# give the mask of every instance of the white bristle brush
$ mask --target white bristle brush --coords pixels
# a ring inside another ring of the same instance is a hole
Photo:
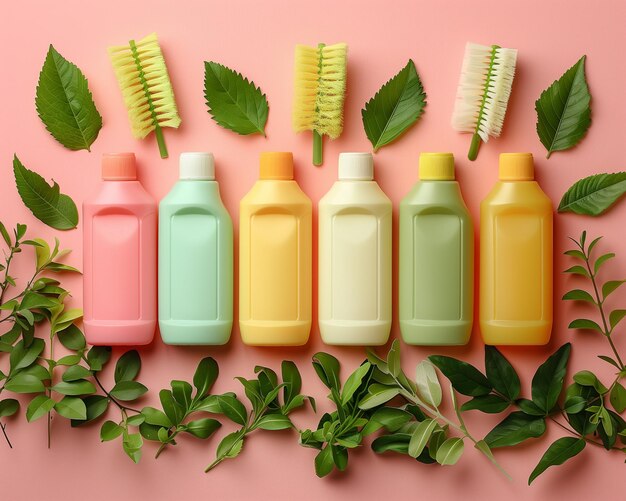
[[[517,50],[500,47],[496,45],[489,46],[467,43],[461,73],[452,120],[452,127],[459,132],[468,132],[473,134],[468,157],[472,161],[476,159],[481,141],[487,142],[490,136],[498,137],[501,132],[515,73]]]

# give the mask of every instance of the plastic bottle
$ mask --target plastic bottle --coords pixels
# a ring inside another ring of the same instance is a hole
[[[500,168],[499,181],[481,205],[480,327],[485,344],[494,345],[545,345],[550,339],[553,316],[553,214],[552,203],[534,180],[533,159],[531,153],[506,153],[500,155]]]
[[[474,247],[473,225],[458,184],[455,180],[454,159],[452,153],[422,153],[419,162],[419,181],[400,203],[399,312],[401,334],[406,343],[416,345],[464,345],[470,339],[473,321]]]
[[[374,180],[372,155],[368,153],[343,153],[339,155],[338,180],[319,203],[319,284],[318,293],[319,327],[324,343],[335,345],[381,345],[386,343],[389,337],[392,318],[392,241],[392,203]]]
[[[220,198],[219,186],[215,179],[214,159],[212,153],[181,153],[180,160],[180,179],[159,205],[159,326],[162,339],[166,344],[189,345],[221,345],[227,343],[230,337],[233,319],[233,229],[231,219]]]
[[[293,179],[293,155],[289,152],[264,152],[260,158],[260,178],[240,203],[239,322],[243,343],[250,345],[302,345],[307,342],[311,328],[312,308],[312,203]]]
[[[145,345],[152,341],[157,323],[157,206],[155,201],[144,189],[137,179],[134,153],[116,154],[104,154],[102,162],[102,185],[95,197],[83,203],[84,273],[84,325],[87,341],[94,345]]]

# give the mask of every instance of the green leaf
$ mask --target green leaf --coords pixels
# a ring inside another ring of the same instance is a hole
[[[115,399],[123,401],[131,401],[136,399],[143,395],[148,391],[147,387],[140,383],[135,381],[124,381],[124,380],[115,384],[110,393]]]
[[[436,408],[442,403],[442,390],[433,364],[427,360],[423,360],[416,366],[416,380],[417,392],[422,400]],[[412,457],[417,457],[418,454]]]
[[[78,212],[75,204],[69,196],[60,193],[60,188],[55,181],[51,187],[39,174],[24,167],[16,155],[14,156],[13,165],[15,180],[18,192],[23,202],[33,215],[47,225],[58,230],[67,230],[76,228],[78,221]]]
[[[511,401],[517,399],[520,393],[521,387],[519,378],[515,370],[506,358],[502,355],[498,349],[492,346],[485,346],[485,363],[486,375],[493,388]]]
[[[457,437],[446,439],[439,447],[436,454],[436,462],[442,465],[454,465],[460,458],[464,449],[464,444],[463,439]]]
[[[90,149],[91,144],[95,141],[102,126],[102,118],[97,110],[88,86],[87,80],[79,68],[64,58],[50,45],[43,67],[40,74],[36,94],[36,106],[38,114],[47,129],[57,141],[70,150]]]
[[[365,362],[360,366],[349,376],[344,385],[341,394],[341,401],[343,405],[346,405],[351,399],[355,393],[360,387],[364,377],[369,371],[371,366],[369,362]]]
[[[626,310],[624,309],[619,309],[617,310],[613,310],[609,315],[609,320],[611,327],[611,329],[614,329],[617,325],[626,315]]]
[[[218,396],[218,401],[221,413],[222,413],[231,420],[236,423],[245,426],[247,422],[247,411],[244,405],[235,397],[224,395]]]
[[[62,380],[65,382],[70,382],[91,377],[92,373],[84,367],[79,365],[69,366],[62,376]]]
[[[602,289],[603,300],[604,300],[617,289],[623,284],[626,282],[626,280],[613,280],[611,281],[607,281],[607,282],[603,284]]]
[[[57,336],[62,345],[68,349],[75,351],[83,350],[86,346],[86,342],[85,337],[81,330],[74,324],[70,324],[68,327],[59,332],[58,332]]]
[[[615,253],[607,253],[598,257],[594,265],[594,273],[596,273],[597,274],[602,265],[607,261],[615,257]]]
[[[528,481],[529,485],[542,473],[551,466],[560,465],[581,452],[585,447],[585,442],[583,439],[574,437],[563,437],[552,443],[542,457],[530,476]]]
[[[91,394],[96,392],[96,388],[90,381],[84,380],[79,380],[77,381],[69,381],[71,382],[62,381],[58,383],[51,387],[51,390],[64,395],[70,395],[74,396]]]
[[[555,151],[567,150],[579,143],[586,133],[591,123],[591,111],[589,106],[591,98],[585,77],[585,55],[577,63],[565,72],[562,76],[543,92],[535,104],[537,115],[537,133],[542,143],[548,152],[547,158]]]
[[[141,368],[141,360],[137,350],[130,350],[122,355],[118,360],[115,367],[114,376],[115,382],[118,383],[122,381],[133,381],[137,376]]]
[[[281,373],[282,379],[285,385],[283,391],[285,408],[290,408],[290,403],[300,394],[302,383],[300,372],[294,362],[285,360],[281,364]],[[304,402],[303,397],[302,398],[302,402]]]
[[[266,430],[278,430],[287,429],[292,427],[292,423],[288,417],[281,414],[267,414],[258,419],[256,427]]]
[[[335,465],[335,462],[332,454],[332,450],[330,445],[328,445],[320,451],[316,456],[314,461],[316,474],[320,479],[331,473]]]
[[[66,396],[60,401],[56,403],[54,407],[58,414],[68,419],[84,420],[87,416],[86,411],[86,406],[82,399],[72,396]]]
[[[124,429],[118,424],[111,421],[105,421],[102,426],[100,432],[100,438],[102,442],[110,441],[118,437],[123,433]]]
[[[511,446],[516,445],[530,438],[536,438],[542,436],[546,429],[545,419],[542,417],[528,415],[522,412],[512,412],[490,431],[484,439],[487,444],[492,448]]]
[[[55,401],[46,395],[39,395],[34,397],[29,404],[26,411],[26,417],[28,422],[32,422],[38,419],[43,416],[49,412],[53,409],[55,405]]]
[[[616,382],[611,390],[610,397],[610,402],[613,407],[618,414],[622,414],[626,409],[626,390],[623,385],[618,382]]]
[[[6,229],[5,225],[0,221],[0,234],[4,240],[7,246],[7,247],[11,248],[12,246],[12,241],[8,232]]]
[[[13,377],[5,384],[4,388],[9,391],[16,393],[39,393],[45,391],[45,387],[41,380],[35,376],[27,374],[22,374],[21,373]]]
[[[478,410],[485,413],[499,413],[505,410],[509,407],[510,403],[497,395],[492,394],[488,395],[484,395],[475,397],[462,405],[461,410],[463,411],[474,410]]]
[[[15,344],[10,355],[10,372],[14,373],[19,370],[27,367],[34,363],[44,350],[45,346],[45,342],[41,339],[35,338],[29,346],[25,346],[24,339]]]
[[[387,357],[387,365],[389,369],[390,374],[394,377],[399,377],[402,371],[400,355],[400,345],[398,340],[393,340],[392,345]]]
[[[572,300],[583,301],[591,303],[596,304],[594,298],[586,291],[578,289],[573,290],[569,291],[564,295],[563,294],[562,300]]]
[[[206,418],[201,418],[203,419],[194,420],[187,423],[185,430],[188,433],[198,438],[205,439],[211,436],[216,430],[220,428],[221,424],[220,422],[214,419]]]
[[[138,463],[141,457],[141,448],[143,444],[143,440],[140,433],[136,433],[128,434],[124,433],[122,443],[124,451],[128,456],[134,463]]]
[[[582,266],[578,265],[576,265],[564,270],[564,273],[566,273],[578,275],[583,276],[587,278],[591,278],[590,277],[588,270]]]
[[[381,427],[392,433],[397,431],[412,419],[412,414],[402,409],[391,407],[381,407],[374,412],[370,418],[369,422],[362,430],[363,435],[367,435],[374,432]]]
[[[392,399],[400,393],[400,389],[396,387],[392,387],[378,384],[373,384],[368,389],[369,393],[359,402],[359,408],[363,410],[368,410],[383,404]]]
[[[413,432],[408,447],[408,453],[411,457],[416,458],[422,453],[437,425],[436,420],[428,419],[419,423]]]
[[[564,254],[578,259],[583,261],[586,259],[585,254],[581,251],[577,249],[573,249],[571,250],[565,251]]]
[[[172,423],[165,413],[155,408],[151,407],[144,407],[141,412],[144,417],[147,424],[169,428],[172,426]]]
[[[579,180],[570,187],[563,196],[558,207],[558,212],[572,212],[583,215],[598,216],[604,213],[616,203],[626,192],[626,172],[618,172],[616,173],[604,173],[592,175]]]
[[[449,379],[455,389],[460,393],[469,396],[476,396],[485,395],[491,392],[492,386],[488,379],[477,369],[468,363],[446,356],[441,356],[433,355],[428,357],[431,362]]]
[[[42,295],[34,292],[27,292],[24,296],[20,304],[19,309],[24,310],[43,309],[47,309],[52,308],[59,305],[59,301]]]
[[[406,66],[397,74],[381,87],[374,97],[367,102],[361,112],[365,132],[375,151],[395,140],[420,118],[426,104],[426,95],[413,61],[409,60]]]
[[[567,343],[562,346],[543,363],[537,370],[532,380],[532,400],[543,411],[548,414],[556,404],[559,396],[561,392],[571,349],[570,343]]]
[[[111,347],[101,346],[94,346],[88,351],[87,358],[91,369],[95,371],[100,371],[109,360],[111,355]]]
[[[319,352],[312,356],[314,357],[312,363],[315,370],[322,383],[330,389],[338,392],[340,387],[339,373],[340,369],[339,361],[333,356],[323,352]]]
[[[204,93],[209,112],[212,118],[222,127],[243,135],[259,133],[265,135],[264,130],[268,115],[269,108],[266,96],[254,83],[235,71],[218,63],[210,61],[205,63]]]
[[[578,413],[584,410],[586,406],[587,402],[583,397],[579,396],[575,396],[566,399],[563,405],[563,411],[569,414],[573,415]]]
[[[185,411],[190,409],[191,403],[191,395],[193,390],[191,385],[187,381],[172,380],[171,383],[172,389],[172,393],[174,398],[181,406]]]
[[[598,379],[596,375],[591,372],[587,370],[583,370],[576,373],[573,377],[575,382],[582,386],[592,386],[601,396],[609,391]]]
[[[217,363],[212,357],[205,357],[199,363],[193,377],[193,383],[196,389],[196,398],[204,397],[214,384],[219,374],[219,368]]]
[[[594,321],[587,319],[576,319],[570,323],[567,328],[574,329],[595,330],[602,333],[602,330],[598,324]]]
[[[8,417],[13,415],[18,412],[19,408],[19,403],[16,399],[8,398],[0,401],[0,417]]]
[[[83,420],[72,420],[71,425],[73,427],[78,427],[91,422],[102,416],[108,408],[110,401],[108,397],[101,395],[91,395],[84,398],[83,399],[86,409],[86,418]]]

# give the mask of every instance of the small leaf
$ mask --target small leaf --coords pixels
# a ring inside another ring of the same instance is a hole
[[[15,344],[10,355],[10,372],[14,373],[33,364],[41,354],[45,347],[45,342],[41,339],[35,338],[29,346],[25,346],[24,339]]]
[[[573,396],[573,397],[566,399],[563,405],[563,411],[568,414],[574,415],[584,410],[587,404],[586,400],[582,397],[578,396]]]
[[[558,212],[572,212],[585,215],[598,216],[604,213],[618,201],[626,192],[626,172],[619,172],[617,173],[605,173],[597,174],[581,179],[571,186],[563,196],[558,207]]]
[[[544,416],[545,412],[535,404],[532,400],[524,399],[519,399],[516,403],[520,410],[526,414],[532,416]]]
[[[381,407],[373,413],[368,424],[362,430],[363,435],[367,435],[374,432],[382,426],[388,431],[392,433],[397,431],[412,419],[412,414],[402,409],[391,407]]]
[[[582,386],[592,386],[601,396],[609,391],[598,379],[596,375],[591,372],[587,370],[583,370],[576,373],[573,377],[575,382]]]
[[[128,456],[134,463],[138,463],[141,457],[141,448],[143,444],[143,440],[140,433],[136,433],[128,434],[124,433],[122,443],[124,451]]]
[[[477,369],[469,363],[445,356],[432,355],[427,358],[449,379],[455,389],[460,393],[469,396],[475,396],[486,395],[492,390],[492,386],[488,379]]]
[[[180,404],[182,408],[186,411],[191,408],[191,402],[192,386],[188,382],[184,381],[173,380],[171,382],[173,398]]]
[[[401,366],[400,351],[400,345],[397,339],[392,342],[392,345],[387,357],[387,365],[389,369],[390,374],[394,377],[398,377],[402,370]]]
[[[23,202],[36,218],[52,228],[60,230],[67,230],[76,228],[78,221],[78,212],[75,204],[69,196],[60,193],[60,188],[55,181],[51,187],[39,174],[24,167],[16,155],[14,156],[13,163],[14,176],[18,192]]]
[[[521,388],[520,380],[515,370],[506,358],[502,355],[498,349],[492,346],[485,346],[485,366],[487,378],[496,391],[497,391],[512,401],[518,398]]]
[[[614,329],[618,324],[626,315],[626,310],[624,309],[619,309],[617,310],[613,310],[609,315],[609,320],[611,327],[611,329]]]
[[[617,289],[623,284],[626,282],[626,280],[613,280],[611,281],[607,281],[607,282],[603,284],[602,289],[603,300],[604,300]]]
[[[442,398],[442,390],[433,364],[429,361],[423,360],[416,366],[416,379],[417,391],[420,397],[427,403],[436,408],[441,404]],[[418,454],[412,457],[417,457]]]
[[[573,300],[589,302],[595,304],[596,303],[593,297],[586,291],[577,289],[567,292],[562,298],[562,300]]]
[[[247,411],[244,405],[235,397],[224,395],[220,395],[218,399],[220,410],[224,415],[234,422],[243,426],[245,426],[247,422]]]
[[[35,376],[26,374],[21,374],[21,373],[13,377],[5,384],[4,388],[9,391],[16,393],[40,393],[45,391],[45,387],[41,380]]]
[[[550,412],[555,405],[561,392],[571,349],[570,343],[567,343],[562,346],[543,363],[537,370],[532,380],[532,399],[535,404],[547,414]]]
[[[589,105],[591,98],[585,77],[585,55],[577,63],[565,72],[562,76],[543,92],[535,104],[537,115],[537,133],[542,143],[548,151],[547,157],[549,158],[552,152],[570,149],[581,141],[591,124],[591,111]]]
[[[91,377],[92,373],[84,367],[79,365],[74,365],[69,367],[63,374],[61,379],[65,382],[70,382],[79,380]]]
[[[62,345],[66,348],[74,351],[78,351],[83,350],[86,346],[86,342],[85,337],[81,330],[73,323],[66,328],[59,332],[58,332],[57,336]]]
[[[574,329],[595,330],[602,333],[602,330],[598,324],[594,321],[587,319],[576,319],[569,324],[567,328]]]
[[[101,395],[92,395],[82,398],[86,408],[86,418],[83,420],[72,420],[71,425],[73,427],[78,427],[91,422],[97,419],[105,413],[108,408],[110,401],[108,397]]]
[[[72,396],[65,396],[62,400],[56,403],[54,407],[58,414],[68,419],[73,419],[82,420],[86,419],[86,406],[82,399]]]
[[[607,261],[615,257],[615,253],[607,253],[598,257],[594,265],[594,273],[596,273],[597,274],[602,265]]]
[[[198,438],[205,439],[209,437],[221,426],[220,422],[214,419],[206,418],[201,418],[203,419],[194,420],[187,423],[185,430],[188,433]]]
[[[0,234],[4,240],[7,246],[7,247],[11,248],[12,246],[12,241],[8,232],[6,229],[5,225],[0,221]]]
[[[135,381],[121,381],[116,383],[110,393],[115,399],[123,401],[131,401],[136,399],[143,395],[148,391],[147,387],[140,383]]]
[[[105,421],[102,426],[100,432],[100,438],[102,442],[110,441],[118,437],[123,433],[124,429],[118,424],[111,421]]]
[[[64,395],[69,395],[73,396],[82,395],[86,395],[91,394],[97,392],[95,387],[90,381],[84,380],[68,381],[70,382],[63,381],[59,382],[50,388],[51,390]]]
[[[610,402],[613,407],[618,414],[622,414],[626,409],[626,390],[623,385],[618,382],[615,382],[611,391],[610,396]]]
[[[530,416],[522,412],[512,412],[490,431],[485,438],[485,442],[492,448],[511,446],[516,445],[530,438],[536,438],[542,436],[546,429],[545,418],[536,416]]]
[[[115,367],[114,376],[115,382],[118,383],[122,381],[133,381],[137,376],[141,368],[141,360],[137,350],[130,350],[122,355],[118,360]]]
[[[281,414],[266,414],[258,420],[256,427],[266,430],[278,430],[287,429],[292,427],[292,423],[288,417]]]
[[[193,382],[196,389],[196,398],[204,397],[214,384],[219,374],[219,368],[217,363],[212,357],[207,357],[202,359],[198,365],[193,378]]]
[[[367,102],[361,112],[365,132],[375,151],[395,140],[420,118],[426,104],[426,95],[413,61],[409,60],[406,66],[397,74],[381,87],[374,97]]]
[[[302,383],[300,372],[294,362],[285,360],[281,364],[281,373],[282,379],[285,385],[283,390],[285,407],[288,408],[293,400],[300,394]]]
[[[618,369],[619,370],[621,370],[621,366],[612,358],[608,356],[602,355],[598,355],[598,358],[612,365]]]
[[[583,276],[587,278],[591,278],[587,269],[579,265],[575,265],[563,271],[566,273],[578,275]]]
[[[155,408],[151,407],[144,407],[141,412],[144,417],[147,424],[164,427],[169,429],[172,425],[172,423],[165,413]]]
[[[19,403],[16,399],[8,398],[0,401],[0,417],[8,417],[13,415],[18,412],[19,408]]]
[[[464,449],[464,443],[462,439],[457,437],[446,439],[439,447],[436,454],[436,462],[442,465],[454,465],[460,458]]]
[[[374,384],[369,387],[369,392],[359,403],[359,408],[363,410],[368,410],[383,404],[392,399],[400,393],[399,387],[390,387],[378,384]]]
[[[341,394],[342,405],[346,405],[350,401],[354,394],[360,387],[363,379],[369,371],[371,366],[369,362],[365,362],[355,371],[349,376],[344,385]]]
[[[210,61],[205,63],[204,95],[211,117],[222,127],[243,135],[258,133],[265,135],[264,130],[268,115],[269,108],[266,96],[254,83],[235,71],[218,63]]]
[[[551,466],[560,465],[581,452],[585,447],[585,442],[583,439],[574,437],[563,437],[552,443],[542,457],[530,476],[528,481],[529,485],[542,473]]]
[[[475,397],[462,405],[461,409],[462,411],[475,410],[479,410],[485,413],[499,413],[505,410],[509,407],[510,403],[497,395],[492,394],[488,395],[484,395]]]
[[[420,422],[412,433],[408,448],[408,453],[411,457],[416,458],[422,453],[428,442],[432,433],[436,429],[437,423],[435,420],[428,419]]]
[[[39,77],[36,95],[36,106],[38,114],[47,129],[57,141],[70,150],[90,149],[91,144],[95,141],[102,126],[102,118],[97,110],[88,86],[87,80],[79,68],[63,58],[51,44]]]
[[[320,451],[316,456],[314,461],[316,474],[320,479],[331,473],[334,467],[335,463],[330,445],[328,445]]]
[[[88,362],[91,369],[95,371],[101,371],[105,364],[109,361],[111,354],[111,347],[101,346],[93,346],[89,351],[87,355]]]
[[[317,352],[313,357],[313,366],[320,379],[329,389],[339,391],[340,386],[339,377],[340,364],[338,360],[333,356],[323,352]]]

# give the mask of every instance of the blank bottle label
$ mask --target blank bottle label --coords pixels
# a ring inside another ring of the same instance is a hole
[[[136,320],[140,318],[140,262],[139,221],[136,216],[129,214],[107,213],[93,216],[92,232],[93,266],[92,292],[93,302],[93,320]],[[120,294],[112,294],[111,291],[120,291]]]
[[[285,321],[298,319],[299,290],[298,269],[298,221],[296,217],[290,214],[258,214],[252,217],[250,225],[250,254],[251,258],[250,267],[251,272],[250,281],[251,320],[262,320]]]
[[[369,214],[345,214],[334,216],[332,223],[331,289],[332,293],[331,306],[331,318],[339,320],[376,320],[379,316],[379,307],[378,288],[380,265],[379,261],[378,236],[378,224],[376,216]]]
[[[188,320],[214,320],[218,318],[217,264],[218,260],[217,223],[216,219],[213,215],[205,214],[180,214],[172,217],[171,224],[170,254],[171,258],[170,296],[171,300],[171,319]],[[193,266],[188,265],[193,262]]]
[[[413,318],[427,320],[461,320],[462,310],[463,271],[462,264],[462,224],[458,216],[446,214],[415,215],[413,232],[414,260],[413,294],[414,302]]]

